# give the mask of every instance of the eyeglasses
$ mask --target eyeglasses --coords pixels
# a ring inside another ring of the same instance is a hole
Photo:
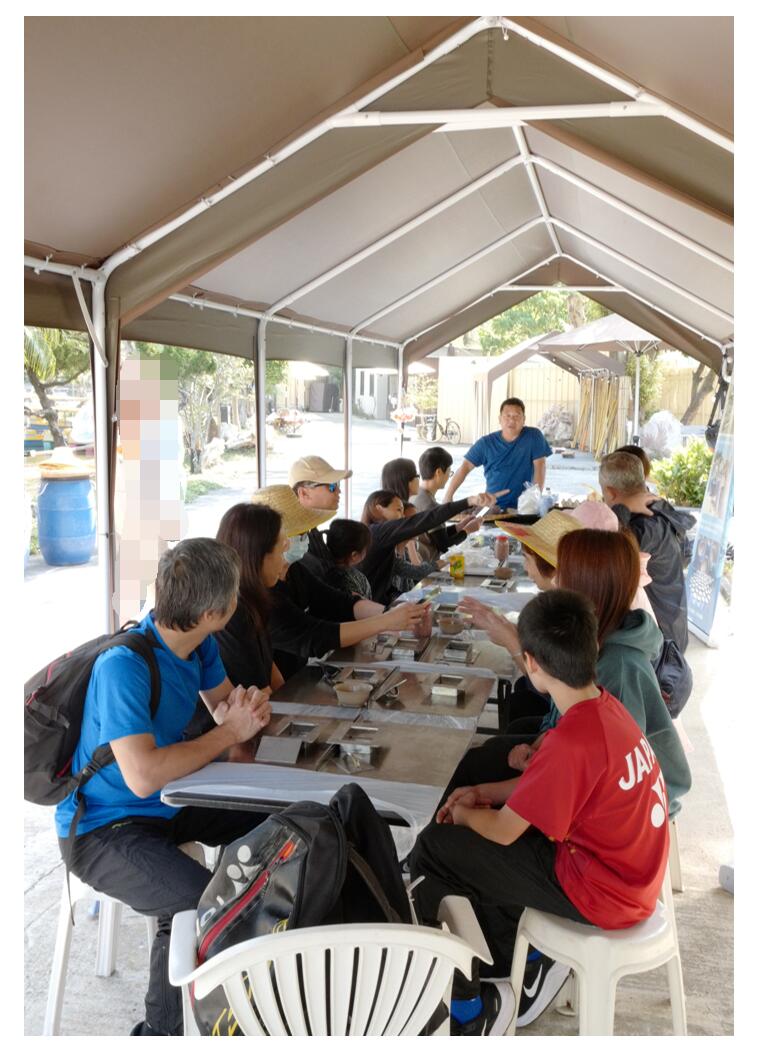
[[[301,485],[311,489],[322,487],[326,487],[332,495],[340,488],[339,482],[334,483],[312,483]]]

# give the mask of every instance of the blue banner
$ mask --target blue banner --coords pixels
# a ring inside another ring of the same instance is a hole
[[[691,561],[687,573],[686,584],[689,622],[693,630],[708,638],[713,624],[729,538],[728,534],[733,511],[734,447],[733,378],[731,378],[704,498]]]

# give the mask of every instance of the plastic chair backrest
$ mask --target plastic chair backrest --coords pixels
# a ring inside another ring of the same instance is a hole
[[[470,978],[474,952],[467,943],[445,931],[419,926],[392,924],[376,925],[352,924],[301,929],[255,938],[221,953],[173,984],[193,982],[197,999],[222,984],[233,1013],[244,1035],[391,1036],[418,1035],[438,1007],[457,968]]]

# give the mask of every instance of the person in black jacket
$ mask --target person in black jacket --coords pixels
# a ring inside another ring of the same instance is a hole
[[[496,497],[488,493],[476,494],[465,499],[444,504],[410,517],[404,517],[404,502],[398,495],[385,490],[372,492],[366,500],[361,520],[368,525],[371,533],[371,544],[364,560],[359,567],[369,580],[372,588],[372,597],[389,605],[395,595],[391,584],[396,545],[442,525],[445,521],[469,508],[488,507],[495,504]]]
[[[652,582],[644,587],[664,638],[674,641],[682,653],[687,649],[688,639],[687,602],[682,562],[683,544],[687,530],[693,525],[694,519],[675,510],[667,501],[647,492],[642,462],[634,454],[615,452],[604,457],[600,463],[599,478],[604,499],[617,516],[622,527],[629,528],[638,542],[640,550],[651,555],[646,568]]]
[[[330,650],[355,644],[384,631],[413,629],[427,614],[427,606],[406,604],[384,613],[379,605],[379,613],[363,619],[354,619],[356,603],[349,595],[332,589],[314,577],[298,562],[288,567],[284,557],[288,544],[286,523],[279,511],[259,503],[241,503],[226,511],[216,537],[238,552],[242,562],[241,585],[237,611],[217,641],[229,677],[235,682],[255,676],[262,680],[257,685],[271,685],[274,690],[314,656],[321,656]]]

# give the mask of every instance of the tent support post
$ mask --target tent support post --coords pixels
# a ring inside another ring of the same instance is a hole
[[[256,351],[255,387],[256,397],[256,452],[259,489],[266,486],[266,395],[265,391],[266,377],[266,330],[267,320],[263,319],[259,325],[257,334]]]
[[[347,335],[344,354],[344,390],[344,443],[345,465],[346,470],[352,468],[353,380],[353,335]],[[350,476],[343,481],[344,487],[343,498],[346,518],[350,518],[351,514],[352,488],[352,481]]]
[[[640,352],[636,352],[635,390],[634,397],[633,432],[632,440],[633,444],[639,444],[639,415],[640,393]]]
[[[92,283],[92,308],[93,344],[97,351],[93,357],[96,477],[97,527],[97,545],[99,572],[101,581],[103,629],[106,634],[112,631],[113,584],[110,549],[112,536],[110,523],[109,438],[110,424],[108,414],[107,383],[107,372],[108,362],[104,352],[106,344],[105,305],[105,279],[100,279]]]
[[[402,343],[398,348],[398,408],[401,409],[401,398],[404,390],[403,381],[404,357],[404,350],[405,346]],[[403,457],[403,446],[405,435],[405,423],[400,421],[400,450],[399,457]]]

